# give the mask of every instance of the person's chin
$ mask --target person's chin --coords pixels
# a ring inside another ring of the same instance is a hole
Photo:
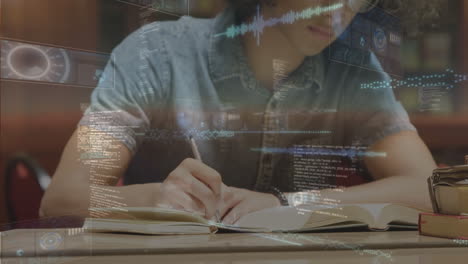
[[[329,34],[327,30],[325,33],[321,32],[314,32],[311,34],[307,36],[307,35],[301,40],[301,44],[303,47],[304,54],[306,54],[306,56],[312,56],[316,55],[320,53],[330,45],[335,39],[334,34]]]
[[[302,48],[302,53],[306,56],[314,56],[321,53],[322,51],[326,49],[329,45],[328,43],[323,43],[317,44],[319,43],[313,43],[315,44],[311,44]]]

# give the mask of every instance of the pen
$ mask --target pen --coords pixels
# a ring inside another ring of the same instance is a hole
[[[195,140],[191,135],[189,138],[190,139],[190,143],[192,150],[194,156],[196,160],[198,160],[202,162],[201,156],[197,146]]]
[[[191,136],[190,135],[189,139],[192,151],[194,156],[196,160],[198,160],[202,162],[201,156],[194,138]],[[220,216],[218,208],[215,213],[215,217],[217,222],[219,223],[220,221]]]

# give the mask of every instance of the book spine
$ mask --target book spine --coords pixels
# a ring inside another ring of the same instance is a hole
[[[419,214],[418,223],[418,230],[420,235],[422,235],[421,227],[422,225],[422,215],[424,214]]]

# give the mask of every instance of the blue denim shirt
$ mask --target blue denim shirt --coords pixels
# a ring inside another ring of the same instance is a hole
[[[273,185],[284,191],[337,187],[337,178],[342,177],[343,164],[352,164],[353,170],[362,169],[361,156],[352,154],[394,133],[406,130],[415,130],[402,106],[397,102],[391,89],[367,90],[360,88],[362,83],[389,80],[372,52],[357,52],[336,42],[317,56],[307,57],[300,67],[288,76],[281,74],[282,61],[275,61],[273,67],[277,70],[274,90],[267,89],[257,82],[249,66],[240,38],[215,37],[217,33],[224,32],[235,20],[233,11],[228,9],[213,19],[199,19],[184,17],[175,22],[156,22],[145,26],[132,34],[113,51],[112,57],[98,86],[93,93],[90,106],[80,124],[110,132],[135,154],[125,176],[126,184],[161,182],[184,158],[193,157],[186,137],[193,136],[198,143],[203,162],[220,172],[226,185],[263,191]],[[331,59],[335,52],[345,56],[353,56],[374,70],[368,70],[337,62]]]

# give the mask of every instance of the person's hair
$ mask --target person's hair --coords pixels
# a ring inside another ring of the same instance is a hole
[[[443,0],[367,0],[370,2],[378,2],[378,7],[393,15],[397,16],[401,19],[402,25],[406,32],[413,33],[417,32],[419,28],[428,25],[433,24],[436,19],[440,17],[441,9]],[[256,11],[257,6],[264,4],[274,4],[275,0],[227,0],[235,9],[238,23],[245,21],[253,15]]]

